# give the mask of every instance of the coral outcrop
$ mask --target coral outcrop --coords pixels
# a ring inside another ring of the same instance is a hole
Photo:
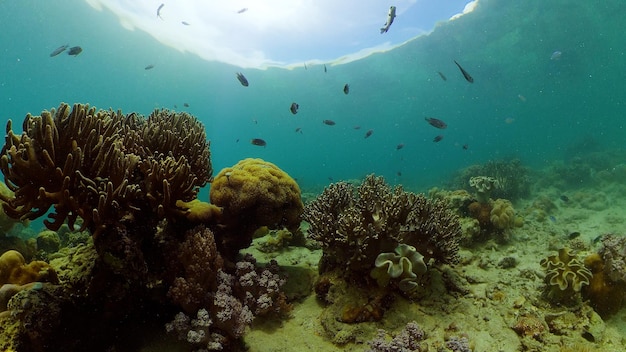
[[[53,209],[44,222],[49,229],[58,230],[65,221],[71,226],[79,222],[83,228],[97,234],[110,225],[134,221],[141,211],[148,211],[162,218],[183,215],[187,210],[176,205],[177,200],[188,202],[195,198],[197,191],[209,181],[212,173],[209,147],[202,124],[191,115],[163,110],[156,110],[146,119],[134,113],[124,115],[121,111],[99,110],[88,105],[76,104],[71,108],[66,104],[61,104],[58,109],[42,112],[41,116],[27,115],[22,125],[23,131],[20,135],[13,132],[11,120],[7,125],[6,142],[0,154],[0,168],[4,174],[8,188],[14,192],[14,196],[1,195],[4,210],[10,217],[23,220],[37,218]]]
[[[559,250],[557,255],[553,255],[541,260],[540,264],[546,272],[545,280],[546,286],[546,295],[548,299],[555,303],[570,306],[581,302],[581,290],[584,286],[589,284],[593,274],[584,264],[580,259],[567,248],[563,248]]]
[[[501,187],[499,182],[496,178],[492,177],[484,176],[474,176],[469,179],[469,184],[476,192],[477,200],[481,203],[485,203],[489,202],[491,193],[494,190]]]
[[[221,170],[212,182],[210,190],[210,200],[212,204],[223,208],[221,222],[225,227],[225,234],[222,240],[227,255],[240,249],[248,246],[251,242],[254,231],[263,226],[273,229],[284,227],[294,233],[300,225],[300,216],[303,210],[303,204],[300,197],[300,189],[296,182],[285,172],[272,163],[257,159],[248,158],[240,161],[234,166]]]
[[[379,254],[392,252],[401,244],[411,246],[424,256],[424,263],[432,259],[439,263],[456,263],[458,259],[458,243],[461,233],[457,216],[447,209],[445,202],[429,200],[422,195],[406,192],[399,186],[392,190],[385,182],[383,178],[369,175],[356,190],[353,185],[343,182],[330,184],[317,199],[306,206],[303,217],[310,225],[308,233],[312,239],[320,242],[323,249],[323,256],[320,263],[320,272],[337,269],[360,282],[369,275]]]
[[[27,264],[26,263],[24,257],[18,252],[14,250],[8,250],[0,256],[0,286],[6,284],[15,284],[22,285],[33,282],[42,281],[56,283],[58,283],[58,279],[55,271],[48,263],[41,261],[33,261]]]
[[[516,220],[515,211],[511,202],[507,200],[503,199],[496,199],[493,203],[492,208],[490,212],[490,221],[493,226],[497,229],[502,231],[511,228],[515,227]]]
[[[494,160],[481,165],[472,165],[463,170],[451,181],[450,189],[465,189],[469,191],[473,190],[473,186],[467,181],[475,177],[490,177],[497,180],[498,187],[494,187],[491,191],[491,197],[507,199],[514,201],[529,195],[531,182],[530,183],[529,169],[523,165],[519,159],[513,159],[509,160]]]

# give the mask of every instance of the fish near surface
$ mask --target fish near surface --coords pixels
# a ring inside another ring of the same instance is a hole
[[[247,87],[249,86],[249,83],[245,76],[242,73],[238,72],[236,74],[237,79],[238,79],[242,86]]]
[[[445,75],[440,71],[437,71],[440,77],[443,81],[447,81],[447,79]]]
[[[80,46],[75,46],[71,48],[70,48],[68,52],[68,55],[72,55],[76,57],[76,56],[80,54],[83,50]]]
[[[439,129],[445,129],[447,128],[447,124],[443,121],[436,118],[428,117],[426,117],[425,120],[432,126]]]
[[[473,77],[465,70],[454,60],[454,63],[457,65],[464,77],[468,82],[473,83],[474,81]]]
[[[396,150],[399,150],[403,148],[405,146],[403,145],[405,144],[401,143],[396,146]]]
[[[345,95],[349,94],[350,88],[349,89],[349,84],[345,84],[343,90],[344,94],[347,94]]]
[[[290,109],[291,113],[295,115],[296,114],[297,114],[299,107],[299,105],[297,103],[293,102],[290,107]]]
[[[391,6],[389,9],[386,23],[384,25],[380,30],[381,35],[382,34],[388,32],[388,31],[396,16],[396,8],[395,6]]]
[[[153,69],[155,66],[152,64],[151,64],[147,66],[143,69],[148,70]]]
[[[322,122],[327,125],[332,126],[336,124],[333,120],[325,119],[327,120],[323,120]]]
[[[250,142],[252,145],[265,147],[267,145],[266,141],[260,138],[252,138]]]
[[[163,7],[164,7],[164,3],[160,4],[160,5],[157,10],[156,16],[162,20],[163,20],[163,19],[160,14]]]
[[[369,129],[371,130],[368,130],[365,134],[364,138],[369,138],[373,133],[373,129]]]
[[[436,143],[441,141],[444,137],[443,135],[439,135],[435,137],[434,136],[433,142],[435,142]]]
[[[50,53],[49,57],[53,57],[58,55],[64,51],[69,47],[69,44],[67,44],[59,47]]]

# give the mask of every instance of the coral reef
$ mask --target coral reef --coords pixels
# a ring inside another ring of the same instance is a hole
[[[591,271],[585,267],[584,263],[566,247],[559,250],[557,255],[553,255],[541,260],[540,264],[546,272],[545,280],[546,286],[546,297],[554,303],[571,306],[581,302],[581,291],[582,287],[589,284],[593,275]]]
[[[399,279],[398,287],[403,291],[409,292],[417,288],[416,280],[417,276],[423,274],[427,271],[427,267],[423,260],[424,257],[412,246],[401,244],[395,249],[395,253],[382,253],[378,255],[375,261],[375,266],[370,275],[375,278],[380,286],[386,286],[390,279]]]
[[[250,245],[254,233],[260,226],[266,226],[271,229],[286,227],[289,231],[294,232],[298,229],[303,206],[300,196],[300,190],[297,184],[289,175],[273,164],[259,159],[248,158],[240,161],[232,167],[226,168],[220,171],[211,184],[210,193],[211,203],[223,208],[221,222],[223,226],[221,232],[226,232],[222,237],[223,255],[231,256],[237,251]]]
[[[0,233],[5,234],[10,232],[17,223],[21,223],[26,226],[28,226],[28,219],[20,220],[13,217],[8,216],[4,210],[4,204],[0,209]],[[0,181],[0,199],[10,199],[14,197],[14,193],[8,188],[4,182]]]
[[[14,250],[8,250],[0,256],[0,286],[6,284],[12,284],[23,285],[29,283],[43,281],[47,282],[58,283],[58,278],[55,271],[48,263],[41,261],[33,261],[28,264],[26,264],[24,257],[18,252]]]
[[[212,171],[208,144],[203,127],[193,116],[183,113],[173,113],[166,110],[154,111],[146,120],[134,113],[126,115],[119,112],[99,110],[88,105],[75,104],[71,109],[68,104],[61,104],[57,110],[43,111],[41,116],[27,115],[23,123],[23,133],[17,136],[12,129],[12,122],[8,121],[6,142],[0,154],[0,168],[4,174],[9,189],[15,193],[12,197],[0,194],[4,210],[10,217],[18,219],[34,219],[43,215],[54,205],[53,210],[44,222],[49,229],[56,230],[67,220],[71,228],[80,217],[82,228],[97,234],[110,225],[133,221],[142,210],[149,210],[160,217],[182,215],[187,211],[176,206],[177,200],[190,201],[195,198],[197,191],[209,181]]]
[[[421,351],[420,341],[424,340],[425,336],[424,332],[415,321],[413,321],[406,324],[402,331],[395,336],[390,340],[388,340],[386,330],[379,329],[376,338],[367,342],[367,343],[370,348],[365,351],[372,352],[411,351]]]
[[[438,263],[457,263],[458,242],[461,235],[458,217],[448,210],[444,202],[428,200],[424,196],[406,192],[399,186],[392,190],[385,182],[383,178],[369,174],[355,192],[353,186],[344,182],[335,183],[327,187],[317,199],[306,206],[303,217],[310,225],[308,233],[311,238],[321,243],[323,254],[320,264],[321,273],[338,268],[345,276],[350,276],[358,281],[368,277],[379,254],[393,251],[401,244],[412,246],[424,256],[424,262],[434,259]]]
[[[510,160],[497,160],[488,162],[483,165],[472,165],[461,171],[450,181],[449,188],[454,189],[464,189],[468,191],[473,191],[468,181],[472,178],[479,176],[485,176],[493,178],[497,180],[499,186],[491,190],[491,197],[498,198],[508,199],[514,202],[526,196],[530,193],[530,185],[531,185],[528,168],[522,165],[520,159],[512,159]]]
[[[492,208],[490,212],[490,221],[493,226],[499,230],[506,230],[515,226],[516,222],[515,211],[511,202],[507,200],[503,199],[496,199],[493,203]]]

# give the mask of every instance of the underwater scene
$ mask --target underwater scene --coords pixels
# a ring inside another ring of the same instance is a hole
[[[538,351],[581,352],[626,350],[626,61],[622,1],[477,0],[424,30],[404,27],[411,1],[363,1],[364,6],[378,6],[372,32],[378,49],[352,56],[350,44],[328,42],[346,53],[340,57],[314,53],[315,33],[298,33],[302,47],[275,41],[282,58],[268,57],[238,42],[204,57],[202,40],[183,48],[166,29],[150,33],[144,28],[173,25],[193,30],[205,13],[182,18],[173,16],[182,2],[140,1],[127,3],[136,10],[148,2],[149,20],[145,26],[120,13],[119,0],[0,1],[3,17],[0,35],[0,124],[6,127],[0,158],[0,351],[479,351]],[[237,0],[230,3],[225,22],[255,17],[259,4]],[[349,6],[339,5],[339,16],[350,16]],[[334,29],[348,30],[348,18]]]

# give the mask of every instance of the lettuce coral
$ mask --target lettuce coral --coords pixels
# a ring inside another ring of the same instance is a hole
[[[1,195],[4,210],[10,217],[18,219],[34,219],[47,213],[54,206],[44,223],[50,230],[57,230],[66,220],[71,227],[80,219],[83,228],[97,234],[109,225],[132,221],[142,210],[155,214],[160,218],[184,215],[188,209],[176,207],[177,200],[188,202],[195,198],[199,188],[209,182],[212,172],[209,147],[202,124],[191,115],[160,110],[155,111],[146,119],[134,113],[125,115],[120,112],[98,110],[88,105],[75,104],[72,108],[62,103],[57,110],[42,111],[41,116],[27,115],[22,125],[23,131],[20,136],[12,131],[12,122],[8,121],[6,142],[0,154],[0,169],[4,174],[8,188],[14,192],[14,196]]]
[[[400,244],[395,250],[395,253],[382,253],[378,255],[375,261],[375,267],[371,272],[371,276],[376,279],[380,286],[386,286],[390,279],[400,279],[398,286],[402,291],[409,292],[417,288],[417,284],[415,280],[419,274],[423,274],[427,271],[427,267],[423,260],[423,255],[416,251],[415,247],[404,244]]]
[[[545,280],[547,297],[553,302],[570,306],[580,302],[581,294],[580,294],[582,287],[589,284],[593,274],[584,264],[580,259],[567,248],[563,248],[559,250],[557,255],[550,256],[541,260],[540,264],[546,272]]]
[[[294,232],[299,228],[303,204],[300,197],[301,192],[297,183],[285,172],[272,163],[257,159],[248,158],[240,161],[234,166],[221,170],[212,182],[210,190],[210,200],[212,204],[223,208],[221,223],[225,225],[226,234],[223,242],[232,252],[248,246],[251,242],[253,234],[259,227],[279,228],[286,227],[289,231]]]

